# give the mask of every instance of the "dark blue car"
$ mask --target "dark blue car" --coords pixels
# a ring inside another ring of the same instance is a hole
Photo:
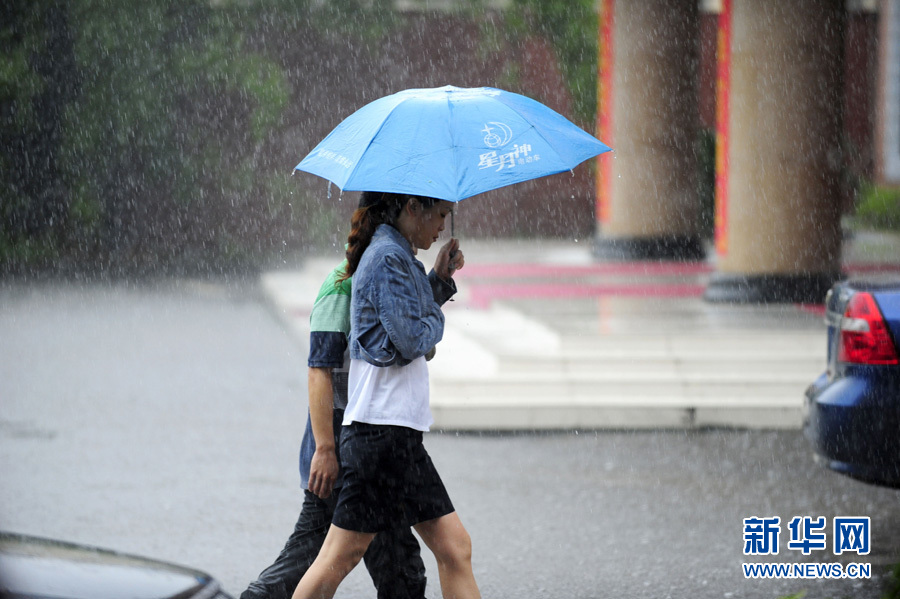
[[[126,597],[133,599],[232,599],[214,578],[203,572],[185,567],[97,548],[6,532],[0,532],[0,599],[118,599]]]
[[[900,488],[900,343],[900,278],[889,279],[851,280],[837,283],[829,292],[826,299],[826,314],[828,353],[827,370],[805,391],[804,433],[812,443],[817,457],[832,470],[866,482]]]

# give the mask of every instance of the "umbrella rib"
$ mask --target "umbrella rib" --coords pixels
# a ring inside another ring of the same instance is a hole
[[[525,119],[529,124],[531,129],[535,131],[536,135],[546,142],[551,149],[555,151],[558,155],[562,155],[557,144],[543,134],[541,130],[532,123],[530,119]],[[605,152],[601,150],[595,154],[589,155],[572,166],[567,170],[574,171],[574,168],[589,158]],[[579,128],[576,128],[581,132],[602,144],[600,140]],[[505,101],[503,103],[515,112],[519,112]],[[562,169],[557,172],[564,172]],[[566,118],[560,114],[561,118]]]
[[[539,138],[543,140],[553,150],[559,155],[561,155],[557,146],[551,139],[545,136],[542,131],[535,126],[529,122],[531,128]],[[581,161],[571,167],[567,170],[574,171],[574,169]]]
[[[356,162],[347,178],[347,184],[349,184],[350,180],[354,175],[359,167],[362,161],[361,159],[372,146],[379,134],[384,128],[387,121],[394,113],[401,104],[407,100],[402,99],[390,109],[380,123],[378,128],[375,132],[369,139],[365,146],[364,150],[360,154],[360,158]],[[381,191],[373,189],[371,190],[365,189],[360,189],[359,191]]]
[[[448,112],[450,116],[448,120],[448,127],[451,140],[451,156],[453,160],[453,168],[454,178],[458,180],[458,175],[460,172],[460,165],[461,157],[459,152],[455,151],[458,145],[453,124],[453,120],[454,106],[451,100],[451,95],[449,92],[445,95],[448,107]],[[456,192],[456,197],[451,201],[458,202],[462,199],[459,196],[461,190],[457,189]]]

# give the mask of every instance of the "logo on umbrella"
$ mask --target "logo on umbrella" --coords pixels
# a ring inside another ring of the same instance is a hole
[[[512,137],[512,132],[510,127],[503,123],[499,122],[488,122],[481,131],[485,133],[484,141],[485,145],[490,148],[496,148],[504,146],[509,143]],[[494,130],[500,130],[497,132]]]

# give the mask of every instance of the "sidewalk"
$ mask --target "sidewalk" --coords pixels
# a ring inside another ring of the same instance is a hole
[[[446,319],[444,338],[430,364],[432,410],[436,429],[457,430],[629,429],[706,427],[799,428],[804,388],[825,369],[825,330],[819,306],[709,304],[701,298],[713,266],[708,263],[598,262],[592,258],[589,241],[462,241],[467,264],[456,276],[459,292],[444,308]],[[309,313],[321,282],[341,256],[307,259],[300,269],[266,273],[262,278],[263,290],[291,332],[307,343]],[[858,236],[845,247],[845,267],[851,272],[900,272],[900,245],[896,237]],[[419,256],[430,267],[436,249]]]

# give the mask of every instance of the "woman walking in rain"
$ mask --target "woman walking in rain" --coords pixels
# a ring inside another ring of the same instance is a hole
[[[442,338],[444,319],[440,306],[457,291],[451,274],[465,263],[454,238],[439,251],[433,274],[427,277],[421,263],[414,256],[418,249],[428,250],[438,238],[453,204],[444,200],[391,193],[363,192],[349,235],[347,276],[353,276],[351,315],[349,395],[340,445],[345,479],[322,550],[296,588],[293,599],[331,598],[346,575],[356,566],[377,532],[412,525],[435,556],[444,599],[467,599],[480,597],[471,566],[471,541],[421,440],[432,423],[426,356]]]
[[[308,417],[300,448],[299,465],[303,498],[302,507],[295,525],[282,550],[272,564],[263,570],[241,595],[239,599],[289,599],[303,575],[316,558],[327,534],[342,483],[339,441],[348,394],[350,311],[352,281],[349,277],[338,283],[346,271],[347,260],[343,260],[328,275],[321,285],[310,315],[308,370]],[[393,530],[379,532],[362,558],[376,588],[378,599],[424,599],[426,585],[425,566],[421,559],[419,543],[408,526]]]

